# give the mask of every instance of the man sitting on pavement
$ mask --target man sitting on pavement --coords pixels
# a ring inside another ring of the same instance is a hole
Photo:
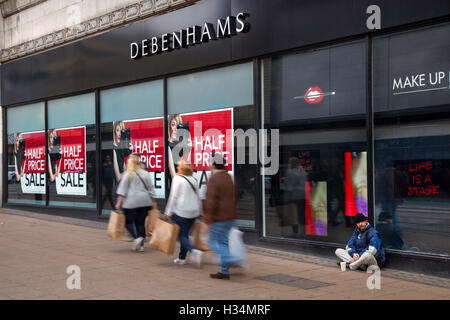
[[[385,260],[385,254],[380,236],[379,236],[378,231],[369,224],[368,218],[361,213],[357,213],[355,222],[357,227],[355,229],[352,236],[348,242],[345,250],[343,249],[338,249],[334,252],[340,260],[338,264],[342,261],[348,263],[350,269],[353,270],[360,268],[365,271],[369,265],[374,265],[380,268],[384,266]]]

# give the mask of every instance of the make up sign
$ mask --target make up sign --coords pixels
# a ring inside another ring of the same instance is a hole
[[[396,77],[395,76],[392,82],[392,95],[418,94],[423,92],[427,92],[441,90],[450,90],[450,85],[447,73],[446,71],[441,70],[437,71],[424,73],[413,74]]]
[[[224,19],[219,19],[214,23],[205,22],[202,26],[194,25],[181,30],[165,33],[158,37],[153,37],[139,41],[130,43],[130,59],[137,59],[142,57],[149,56],[183,48],[225,38],[235,36],[240,33],[247,33],[250,29],[250,25],[246,20],[249,14],[241,12],[234,16],[229,16]]]

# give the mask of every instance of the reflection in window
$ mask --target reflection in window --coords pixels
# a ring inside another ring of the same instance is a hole
[[[450,136],[448,132],[449,121],[435,121],[421,124],[432,132],[439,126],[443,135],[419,136],[415,133],[408,137],[403,137],[408,130],[409,125],[398,125],[394,127],[380,127],[378,135],[382,135],[384,139],[376,139],[375,146],[376,225],[387,248],[412,251],[429,252],[448,255],[449,251],[450,222],[449,218],[450,198]],[[420,122],[414,125],[419,126]]]

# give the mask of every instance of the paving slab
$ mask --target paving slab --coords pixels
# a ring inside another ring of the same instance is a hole
[[[200,268],[189,264],[182,266],[172,264],[174,256],[164,255],[146,244],[144,253],[131,252],[131,243],[111,240],[106,234],[106,222],[88,221],[9,209],[0,209],[0,243],[0,300],[24,299],[57,300],[83,299],[96,300],[258,300],[310,300],[385,299],[392,300],[405,299],[450,300],[450,283],[449,279],[385,269],[381,272],[381,288],[369,290],[367,280],[372,274],[359,271],[340,271],[334,260],[247,245],[249,268],[231,268],[231,280],[210,279],[208,274],[218,272],[218,266],[213,263],[214,254],[210,252],[204,253],[204,262]],[[81,289],[68,290],[67,283],[70,276],[66,269],[71,265],[79,266],[81,271]]]

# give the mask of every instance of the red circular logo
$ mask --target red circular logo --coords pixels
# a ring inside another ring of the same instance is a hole
[[[313,87],[309,87],[304,96],[305,101],[309,104],[314,104],[319,103],[323,100],[324,96],[324,94],[322,90],[317,86]]]

